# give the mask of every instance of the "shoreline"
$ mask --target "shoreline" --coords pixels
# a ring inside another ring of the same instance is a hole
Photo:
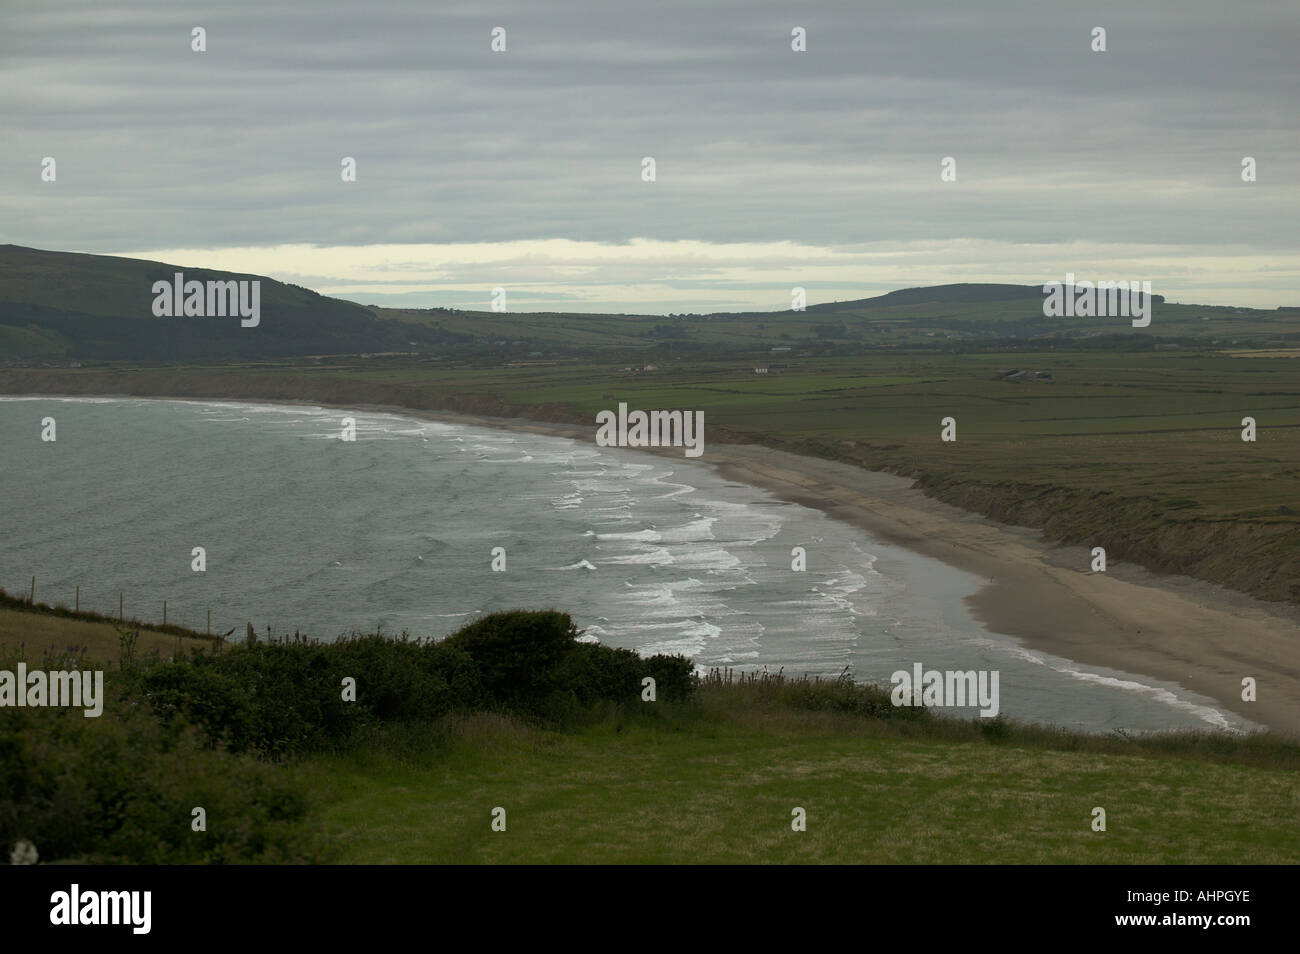
[[[1189,577],[1158,575],[1130,565],[1112,563],[1104,574],[1090,571],[1088,549],[1045,543],[1034,530],[1003,524],[927,497],[906,478],[755,445],[706,443],[703,457],[689,459],[712,466],[723,478],[763,489],[778,498],[814,509],[893,544],[988,580],[979,591],[963,600],[973,616],[990,630],[1017,639],[1030,648],[1075,661],[1169,681],[1214,700],[1225,709],[1285,735],[1300,737],[1300,609],[1264,601]],[[382,413],[588,441],[596,428],[461,413],[362,403],[339,405],[314,401],[247,398],[212,399],[155,395],[150,398],[200,402],[296,405]],[[35,395],[9,397],[142,399],[143,395]],[[1258,702],[1243,702],[1240,697],[1243,677],[1256,679]],[[682,448],[628,448],[683,461]]]

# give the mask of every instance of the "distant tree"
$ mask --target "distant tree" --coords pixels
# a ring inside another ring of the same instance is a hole
[[[646,332],[646,337],[655,338],[676,338],[678,339],[687,337],[687,331],[683,327],[666,324],[656,324],[650,331]]]

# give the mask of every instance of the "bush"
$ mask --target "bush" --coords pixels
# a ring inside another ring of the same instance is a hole
[[[592,643],[574,642],[558,665],[556,684],[565,692],[571,694],[577,702],[586,704],[599,700],[631,702],[639,699],[644,662],[636,653],[626,649],[619,649]]]
[[[555,611],[530,611],[516,610],[490,614],[468,625],[444,640],[443,644],[466,652],[477,665],[484,689],[495,701],[508,708],[535,712],[553,691],[560,688],[561,664],[579,644],[574,641],[578,633],[569,615]]]
[[[656,679],[656,700],[686,699],[695,686],[692,663],[683,657],[658,656],[643,658],[631,651],[576,641],[577,632],[568,614],[551,611],[512,611],[487,615],[438,643],[375,635],[355,636],[327,644],[264,642],[238,645],[221,654],[196,653],[180,661],[138,667],[127,673],[133,687],[166,723],[190,723],[200,728],[209,745],[276,757],[345,746],[360,727],[387,723],[428,724],[450,713],[492,708],[522,715],[558,718],[596,702],[637,703],[645,676]],[[356,701],[343,701],[343,679],[356,679]]]
[[[691,697],[698,684],[692,659],[678,655],[671,656],[659,654],[642,659],[643,674],[651,676],[656,680],[657,697],[662,700],[681,701]]]
[[[280,769],[252,758],[212,750],[191,730],[165,727],[131,696],[114,673],[106,675],[104,716],[87,719],[80,708],[0,708],[0,864],[19,840],[35,845],[42,862],[179,864],[183,863],[301,863],[328,860],[319,840],[304,824],[309,803]],[[191,830],[193,807],[206,809],[206,832]]]
[[[384,722],[399,721],[429,722],[451,712],[478,708],[485,704],[486,698],[477,664],[465,651],[447,643],[421,642],[375,635],[349,637],[326,647],[333,657],[338,686],[345,674],[356,678],[358,683],[358,701],[374,719]]]
[[[485,702],[475,662],[455,647],[377,636],[358,636],[330,644],[242,644],[221,655],[197,654],[184,661],[139,670],[139,689],[152,708],[166,721],[180,720],[200,726],[211,744],[278,757],[288,754],[343,746],[360,726],[377,722],[430,722],[453,711],[475,708]],[[349,677],[356,681],[356,701],[343,700],[343,680]]]
[[[464,650],[477,664],[486,691],[500,705],[516,711],[554,713],[560,697],[584,706],[596,702],[634,703],[640,700],[644,676],[656,679],[656,700],[679,700],[687,698],[695,685],[693,664],[684,657],[658,655],[646,658],[630,650],[577,641],[578,632],[567,613],[514,611],[486,616],[449,637],[442,643]]]
[[[179,718],[203,728],[210,743],[221,743],[236,751],[252,751],[274,756],[323,747],[346,739],[353,725],[366,717],[363,709],[342,701],[341,680],[332,680],[330,661],[319,647],[264,644],[237,648],[224,655],[197,655],[185,661],[145,669],[139,686],[146,700],[166,722]]]

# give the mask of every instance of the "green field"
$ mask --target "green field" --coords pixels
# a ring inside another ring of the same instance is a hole
[[[699,716],[658,722],[623,716],[570,732],[543,731],[487,715],[455,723],[435,745],[415,743],[413,753],[365,751],[315,760],[297,769],[310,789],[323,793],[318,816],[340,863],[1174,863],[1294,863],[1300,860],[1300,829],[1293,824],[1300,802],[1297,768],[1226,764],[1169,754],[1060,750],[1035,741],[991,742],[902,737],[883,723],[850,716],[782,709],[718,690],[705,694]],[[1091,830],[1095,807],[1106,809],[1106,832]],[[505,808],[506,831],[492,831],[492,810]],[[792,831],[793,808],[806,811],[806,831]]]
[[[1295,309],[1266,310],[1156,302],[1150,326],[1139,333],[1123,318],[1092,320],[1043,317],[1041,293],[1027,295],[1017,286],[942,286],[925,290],[924,300],[890,304],[898,292],[877,299],[817,305],[799,313],[787,309],[753,313],[669,316],[372,309],[377,316],[474,338],[482,344],[515,353],[520,345],[556,353],[610,353],[671,358],[676,353],[762,353],[784,345],[796,350],[831,347],[845,349],[980,347],[1012,340],[1031,341],[1034,349],[1105,337],[1091,345],[1111,349],[1150,349],[1158,342],[1186,344],[1234,342],[1245,348],[1261,342],[1295,342],[1300,316]],[[965,299],[962,288],[1016,288],[1017,297],[983,301]]]

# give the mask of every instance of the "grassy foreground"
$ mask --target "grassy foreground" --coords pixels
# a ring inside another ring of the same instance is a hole
[[[1279,767],[1276,753],[1240,765],[1248,745],[1222,740],[1227,763],[1196,753],[1190,737],[1166,741],[1170,748],[1098,739],[1073,752],[1051,733],[1010,730],[1008,740],[993,743],[968,727],[919,728],[909,738],[884,721],[837,713],[797,711],[735,686],[702,689],[698,705],[650,719],[623,712],[566,732],[539,730],[502,717],[479,715],[445,724],[439,734],[309,760],[294,770],[320,797],[317,813],[338,861],[348,863],[859,863],[988,863],[1251,864],[1300,862],[1300,767],[1293,749]],[[1107,831],[1091,830],[1094,806],[1106,809]],[[793,808],[806,809],[807,831],[792,831]],[[492,811],[506,809],[506,831],[492,830]]]
[[[108,626],[33,608],[5,610],[4,620],[21,629],[54,628],[62,652],[39,659],[33,651],[0,653],[0,671],[19,658],[51,668],[106,669],[104,718],[86,719],[76,708],[0,708],[0,848],[31,840],[45,863],[987,863],[1248,864],[1300,862],[1300,744],[1269,734],[1084,735],[994,720],[960,721],[890,704],[888,690],[849,682],[758,677],[692,679],[687,661],[578,643],[569,617],[552,611],[491,614],[438,644],[375,635],[322,644],[282,640],[126,658],[73,643],[72,627]],[[658,680],[657,701],[642,699],[642,676]],[[356,702],[341,697],[342,675],[355,676]],[[205,831],[190,827],[195,805],[208,813]],[[1093,831],[1095,808],[1106,810],[1106,831]],[[806,831],[791,828],[795,808],[806,812]],[[493,830],[496,808],[505,809],[505,831]]]

